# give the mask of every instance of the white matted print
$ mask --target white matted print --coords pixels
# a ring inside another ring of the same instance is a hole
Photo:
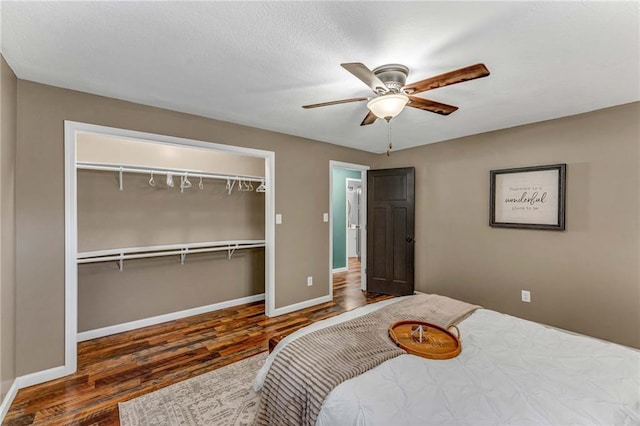
[[[491,185],[490,226],[501,227],[540,229],[565,230],[564,217],[565,179],[566,164],[530,167],[514,169],[495,170],[491,171]]]

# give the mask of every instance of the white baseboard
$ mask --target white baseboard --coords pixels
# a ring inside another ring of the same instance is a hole
[[[44,370],[24,375],[16,378],[16,382],[18,389],[22,389],[30,386],[42,383],[59,378],[74,372],[64,366],[59,366]]]
[[[309,300],[286,306],[280,308],[276,308],[273,312],[275,316],[286,314],[292,312],[306,308],[320,304],[332,301],[331,295],[324,296]]]
[[[80,333],[77,336],[78,341],[83,341],[131,330],[142,327],[209,312],[252,302],[261,301],[265,299],[264,293],[260,294],[236,299],[205,306],[190,309],[135,321]],[[24,388],[59,378],[74,373],[70,369],[64,366],[60,366],[32,373],[18,377],[14,380],[5,397],[0,404],[0,424],[3,421],[19,389]]]
[[[348,271],[348,267],[342,267],[340,268],[336,268],[332,269],[332,273],[346,272]]]
[[[231,300],[209,305],[166,314],[134,321],[82,332],[77,334],[77,341],[80,342],[106,336],[166,322],[191,316],[197,315],[248,303],[265,300],[265,293]]]
[[[8,412],[11,405],[18,391],[17,378],[9,388],[7,393],[3,399],[0,404],[0,424],[3,423],[5,417]]]

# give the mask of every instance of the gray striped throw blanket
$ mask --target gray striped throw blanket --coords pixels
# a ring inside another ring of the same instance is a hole
[[[407,353],[395,345],[388,337],[388,326],[400,320],[416,320],[429,322],[447,327],[460,321],[480,307],[446,297],[428,294],[419,294],[360,317],[301,336],[280,350],[267,374],[261,393],[261,398],[255,421],[255,425],[314,425],[324,401],[333,388],[345,381],[361,374],[392,358]]]

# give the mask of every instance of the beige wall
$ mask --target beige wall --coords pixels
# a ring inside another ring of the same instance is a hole
[[[0,56],[0,281],[0,400],[3,399],[16,376],[15,359],[15,293],[16,289],[15,268],[15,172],[16,150],[16,123],[17,81],[16,77],[2,56]]]
[[[639,347],[638,324],[639,236],[638,103],[577,116],[396,152],[389,158],[266,131],[18,80],[16,188],[17,229],[16,372],[20,375],[62,365],[64,350],[64,200],[63,123],[64,119],[274,151],[276,155],[276,212],[283,214],[283,224],[276,226],[276,308],[326,295],[329,281],[328,224],[322,222],[322,212],[328,212],[329,188],[329,159],[364,164],[377,163],[378,168],[416,166],[417,210],[416,282],[419,290],[446,294],[519,316]],[[567,232],[491,229],[488,224],[488,175],[490,169],[566,162],[568,166]],[[532,304],[519,302],[520,289],[532,291]],[[307,275],[314,275],[314,286],[306,287]]]
[[[175,168],[186,171],[198,171],[206,173],[252,176],[265,176],[265,162],[263,158],[201,148],[174,145],[89,133],[82,133],[78,135],[76,149],[78,162],[99,162],[126,165],[167,168],[171,169]]]
[[[447,295],[520,317],[633,346],[640,347],[640,281],[639,273],[640,245],[640,102],[579,115],[465,138],[392,153],[390,159],[379,157],[375,168],[415,166],[416,173],[416,289]],[[567,163],[566,232],[489,228],[489,170],[549,164]],[[521,289],[531,290],[531,304],[520,302]]]
[[[125,176],[124,191],[119,191],[115,172],[79,171],[77,183],[78,197],[78,252],[127,247],[245,239],[265,239],[265,205],[265,193],[233,191],[230,196],[225,189],[226,182],[219,180],[205,180],[203,190],[197,189],[198,182],[191,178],[193,187],[181,193],[177,187],[169,188],[159,179],[155,188],[148,185],[149,176],[132,174]]]
[[[18,274],[16,368],[19,375],[62,365],[64,352],[64,201],[63,121],[69,120],[274,151],[276,164],[275,177],[276,212],[283,215],[283,225],[276,225],[276,278],[276,308],[327,295],[329,283],[329,224],[322,221],[322,214],[329,211],[329,160],[368,164],[376,157],[372,154],[267,131],[43,85],[18,79],[18,132],[16,205],[17,211],[17,270]],[[306,287],[306,276],[314,276],[314,286]]]
[[[227,260],[227,252],[217,252],[205,254],[188,255],[184,265],[180,265],[178,256],[125,261],[123,271],[119,271],[116,263],[104,263],[80,265],[78,269],[78,331],[80,332],[188,309],[262,293],[264,292],[264,249],[246,249],[236,251],[231,260]]]
[[[170,188],[160,178],[154,188],[148,184],[149,175],[125,174],[124,191],[119,191],[115,172],[79,170],[77,179],[78,237],[79,252],[113,248],[243,239],[264,239],[264,193],[234,191],[229,195],[222,180],[204,180],[204,189],[200,190],[196,179],[191,179],[193,187],[182,192],[176,187]],[[164,258],[125,261],[124,268],[120,273],[115,262],[81,265],[78,272],[78,328],[80,332],[253,295],[264,293],[264,249],[238,250],[229,261],[225,252],[187,256],[185,264],[181,266],[178,255]]]

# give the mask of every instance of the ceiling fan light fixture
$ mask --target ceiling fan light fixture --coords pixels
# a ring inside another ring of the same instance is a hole
[[[368,109],[379,118],[390,120],[398,115],[404,108],[409,101],[409,97],[402,93],[393,93],[379,96],[370,100],[367,104]]]

